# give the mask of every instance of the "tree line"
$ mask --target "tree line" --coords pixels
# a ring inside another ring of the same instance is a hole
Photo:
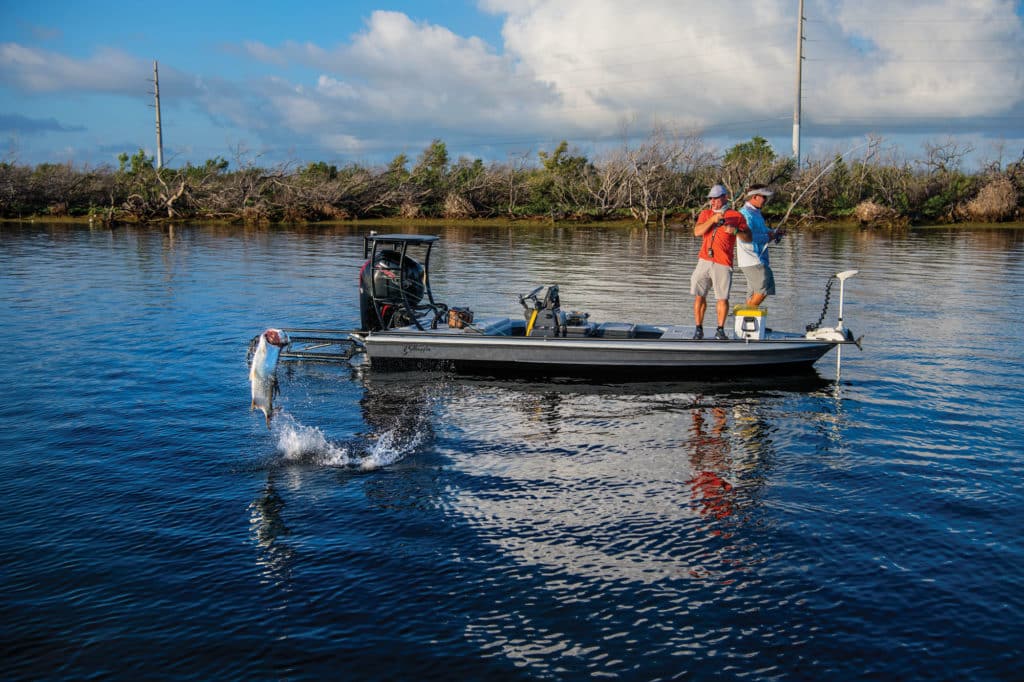
[[[389,218],[475,219],[487,218],[595,221],[631,219],[646,227],[689,217],[703,203],[708,186],[723,182],[737,198],[750,183],[765,183],[777,191],[770,210],[800,220],[856,219],[863,223],[905,225],[914,222],[993,222],[1024,219],[1024,154],[1013,162],[993,161],[973,174],[959,170],[971,148],[951,141],[924,145],[924,159],[910,162],[886,151],[881,138],[869,137],[854,159],[850,153],[806,161],[798,171],[792,158],[779,156],[765,139],[757,136],[718,155],[696,134],[676,134],[658,129],[637,146],[624,145],[592,159],[574,152],[564,140],[552,150],[490,163],[468,158],[451,159],[444,141],[434,140],[413,163],[404,153],[385,166],[284,163],[265,169],[237,155],[234,165],[219,156],[200,165],[158,169],[144,151],[120,154],[118,167],[75,168],[72,164],[40,164],[34,167],[8,162],[0,163],[0,218],[86,217],[108,223],[190,219],[256,223],[307,222]]]

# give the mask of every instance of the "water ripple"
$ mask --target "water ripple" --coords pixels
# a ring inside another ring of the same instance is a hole
[[[0,378],[10,391],[0,404],[5,596],[1,611],[8,678],[160,677],[277,678],[434,679],[722,678],[767,679],[1012,679],[1022,649],[1021,498],[1024,369],[1016,309],[1005,294],[1024,284],[1024,234],[1012,231],[931,231],[897,236],[856,230],[794,231],[773,255],[780,294],[768,307],[772,327],[798,329],[818,316],[828,275],[843,268],[862,270],[847,286],[847,323],[867,336],[864,351],[843,351],[840,381],[831,354],[810,377],[643,384],[458,378],[434,373],[394,375],[298,362],[281,367],[281,409],[270,427],[250,412],[244,358],[249,338],[268,324],[348,327],[357,324],[355,289],[364,228],[80,228],[2,225],[0,292],[11,333]],[[444,227],[433,282],[446,301],[486,312],[518,314],[515,297],[542,282],[560,281],[566,306],[600,317],[690,323],[691,303],[684,286],[697,246],[684,231]]]

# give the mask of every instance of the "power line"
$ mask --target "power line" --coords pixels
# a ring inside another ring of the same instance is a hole
[[[979,43],[990,44],[996,41],[989,39],[962,39],[958,38],[946,39],[909,39],[901,38],[897,41],[892,41],[902,44],[912,43],[931,44],[966,43]],[[805,39],[805,42],[835,44],[836,40],[816,39]],[[875,41],[868,36],[863,39],[874,43]]]
[[[917,25],[926,24],[956,24],[965,27],[969,27],[973,25],[979,27],[991,27],[991,22],[987,20],[979,20],[974,22],[957,19],[895,19],[874,15],[870,18],[870,22],[874,25],[882,23],[886,25],[901,24]],[[839,23],[838,21],[822,19],[805,19],[805,23],[827,24],[834,25]]]
[[[1012,58],[1000,59],[913,59],[893,58],[880,56],[862,55],[860,58],[865,61],[884,61],[888,63],[1002,63],[1019,63],[1019,59]],[[828,63],[849,63],[855,61],[855,59],[837,59],[815,58],[806,58],[805,61]]]

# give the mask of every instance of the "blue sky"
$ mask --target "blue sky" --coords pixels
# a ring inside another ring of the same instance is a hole
[[[36,3],[0,4],[0,160],[19,163],[70,162],[80,166],[114,163],[119,152],[155,151],[151,85],[153,59],[159,60],[165,164],[178,166],[220,156],[235,164],[384,163],[402,152],[414,159],[435,137],[445,141],[452,155],[492,160],[530,159],[564,139],[592,159],[624,143],[639,144],[654,128],[698,136],[718,153],[757,134],[768,138],[779,153],[790,154],[794,93],[797,0],[633,0],[442,0],[430,2],[250,2],[243,4],[184,0],[170,4],[44,0]],[[868,134],[882,140],[881,152],[894,158],[921,159],[924,145],[952,143],[969,150],[968,163],[1018,160],[1024,152],[1024,6],[1003,0],[806,0],[802,156],[820,158],[861,145]]]

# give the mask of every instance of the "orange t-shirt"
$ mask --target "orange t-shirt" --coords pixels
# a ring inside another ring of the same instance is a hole
[[[713,227],[704,233],[699,258],[721,264],[729,267],[733,266],[734,253],[736,236],[727,232],[724,228],[728,226],[734,227],[740,230],[746,230],[747,226],[743,215],[737,211],[728,208],[724,213],[725,225],[718,227]],[[701,223],[709,219],[714,211],[705,208],[699,215],[696,223]],[[710,245],[713,250],[713,255],[709,256],[707,251]]]

